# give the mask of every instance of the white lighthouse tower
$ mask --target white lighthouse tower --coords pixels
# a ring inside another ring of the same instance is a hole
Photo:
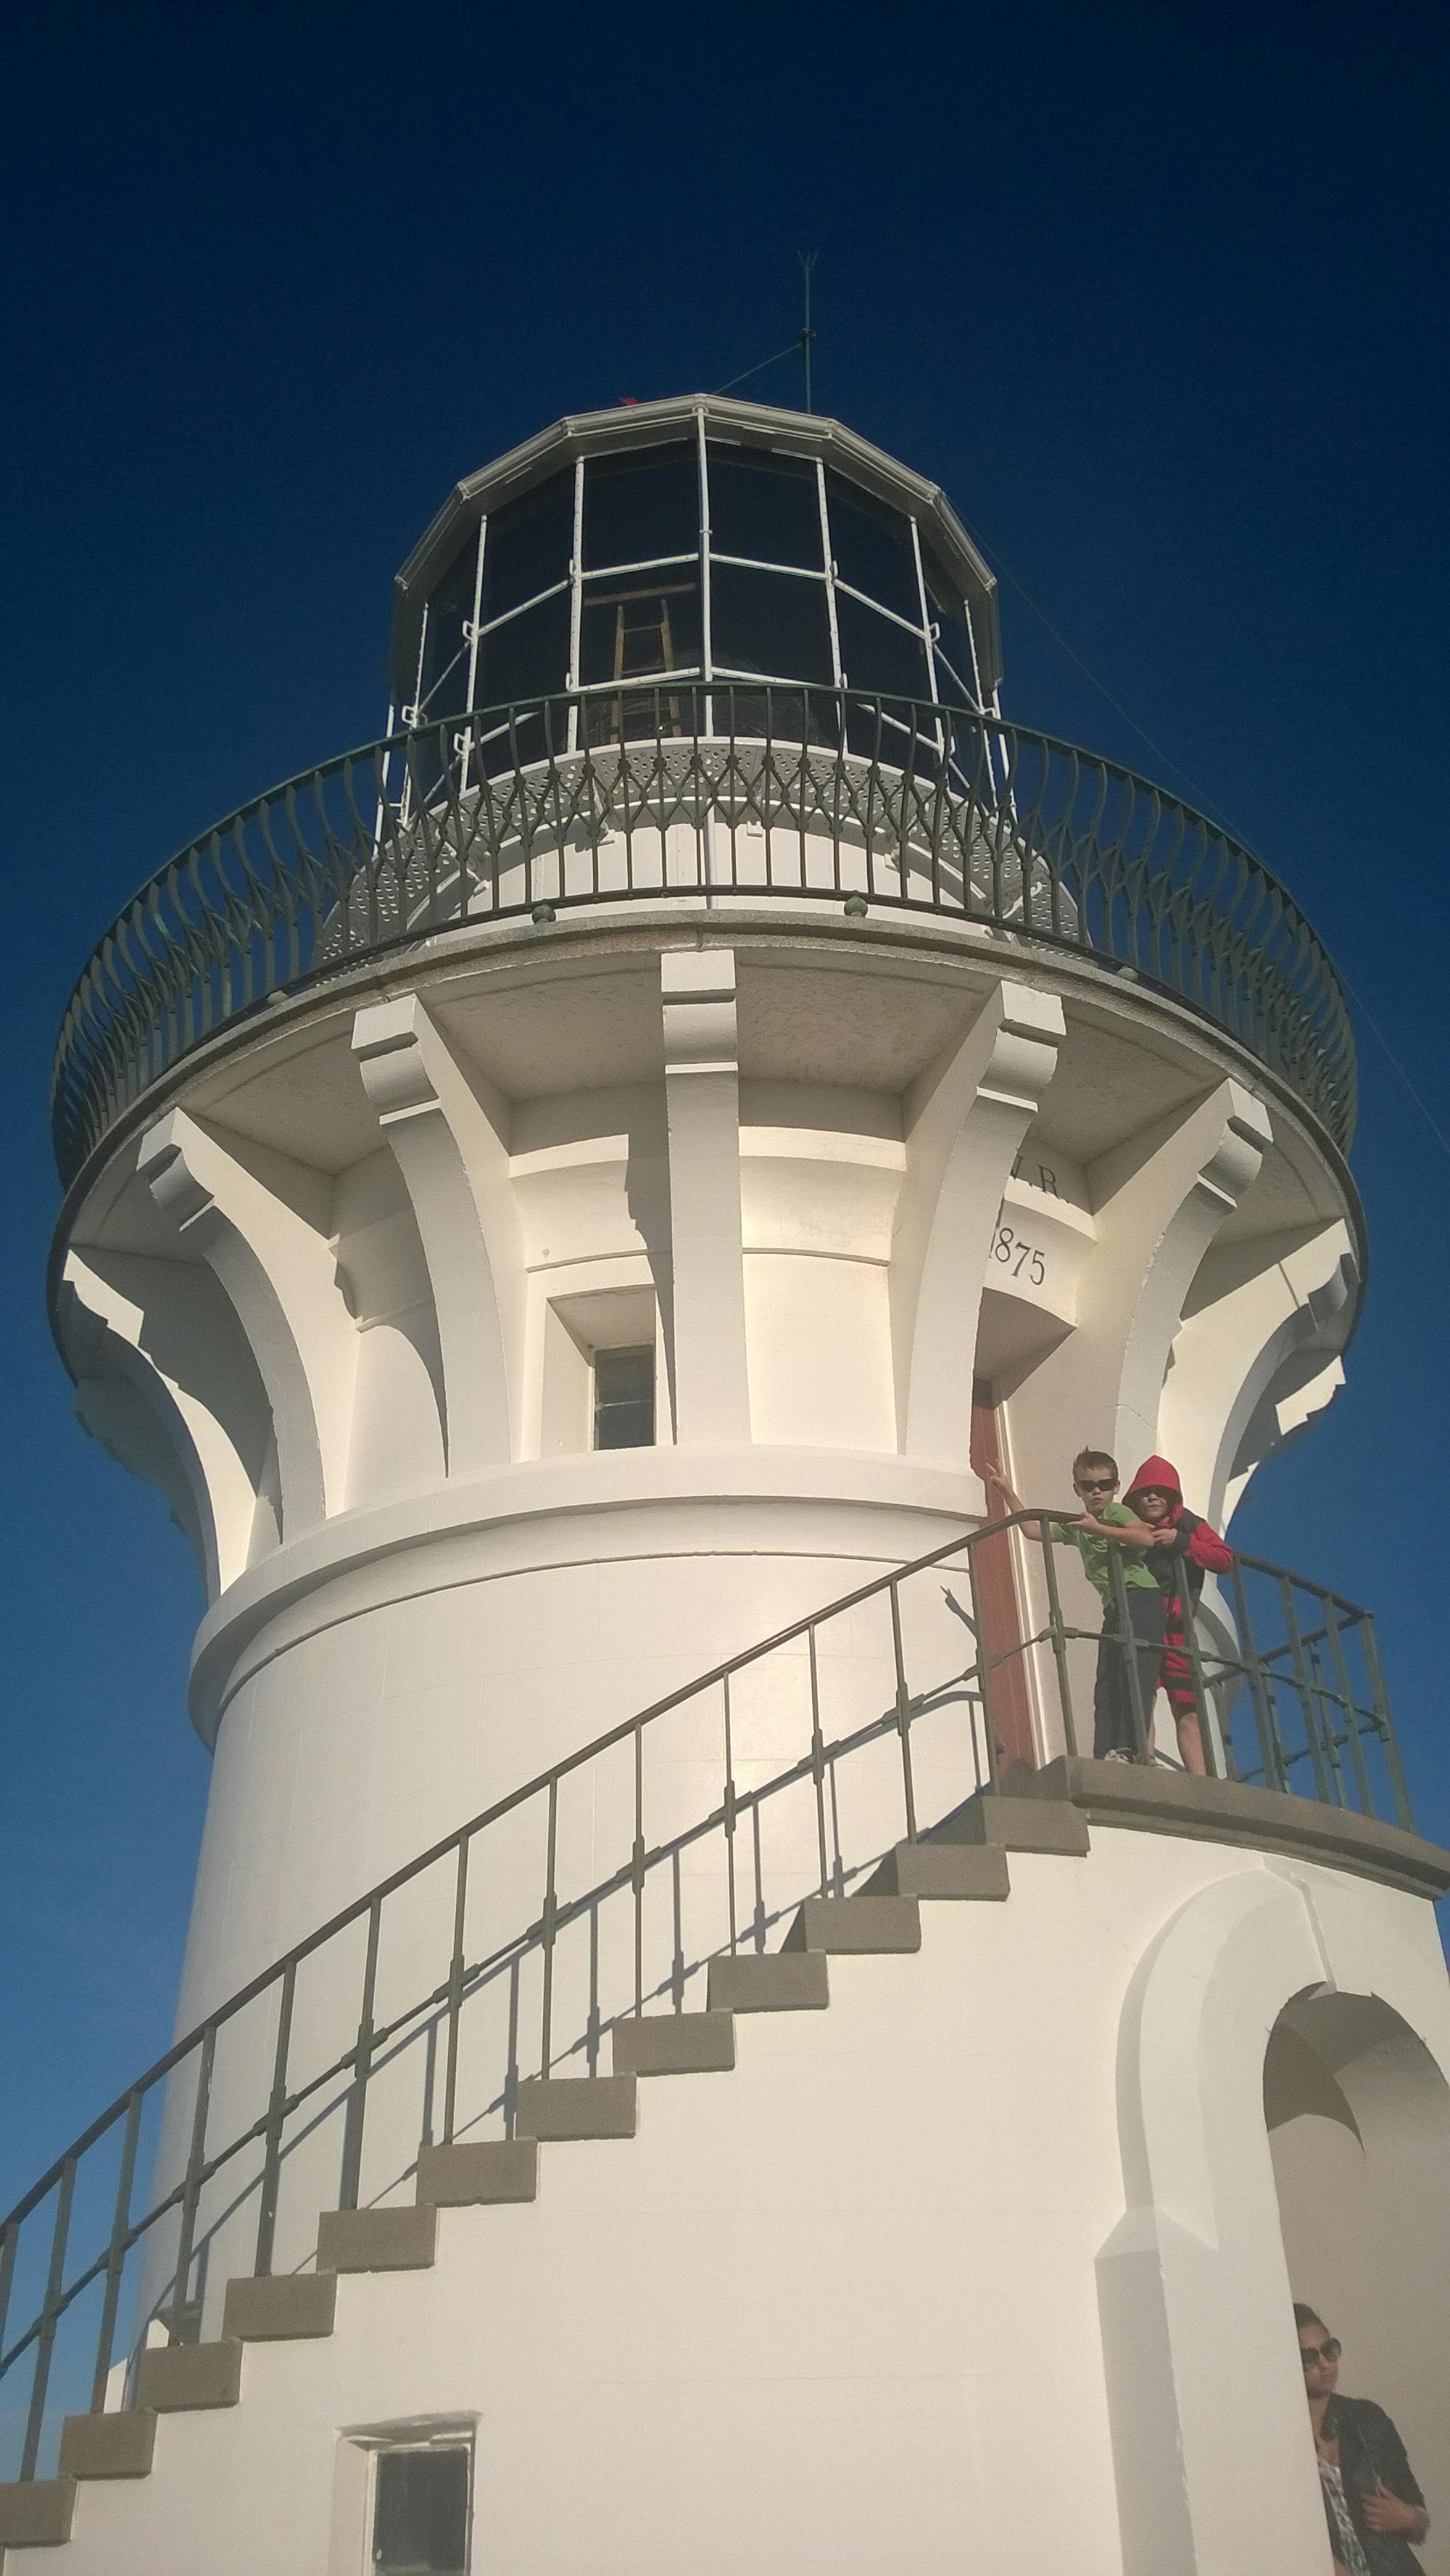
[[[1407,2440],[1433,2515],[1423,2566],[1450,2571],[1450,2445],[1439,2343],[1450,2290],[1450,1996],[1431,1911],[1450,1861],[1414,1835],[1367,1613],[1306,1576],[1242,1560],[1209,1585],[1188,1645],[1208,1775],[1187,1776],[1139,1683],[1133,1761],[1094,1759],[1095,1594],[1050,1527],[1080,1446],[1172,1457],[1191,1503],[1221,1528],[1258,1463],[1333,1396],[1362,1271],[1349,1026],[1333,968],[1288,893],[1212,824],[1115,765],[1002,720],[994,583],[942,493],[833,421],[700,396],[569,418],[458,486],[398,577],[387,737],[263,796],[179,854],[125,910],[80,979],[58,1052],[55,1320],[87,1428],[167,1494],[208,1583],[190,1694],[215,1764],[174,2045],[0,2223],[0,2541],[11,2576],[48,2548],[82,2576],[832,2576],[1309,2574],[1330,2563],[1291,2301],[1320,2307]]]

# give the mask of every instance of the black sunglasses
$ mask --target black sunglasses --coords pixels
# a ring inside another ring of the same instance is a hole
[[[1098,1477],[1086,1476],[1077,1481],[1077,1490],[1083,1492],[1105,1490],[1110,1491],[1115,1489],[1119,1479],[1113,1477]]]
[[[1316,2364],[1331,2364],[1337,2362],[1342,2352],[1342,2345],[1338,2338],[1331,2338],[1322,2345],[1301,2345],[1301,2358],[1304,2369]]]

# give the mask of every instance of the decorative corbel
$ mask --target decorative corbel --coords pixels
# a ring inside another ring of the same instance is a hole
[[[274,1153],[220,1137],[183,1110],[171,1111],[142,1140],[138,1166],[157,1208],[182,1241],[205,1259],[234,1309],[263,1381],[272,1417],[279,1470],[283,1535],[290,1538],[344,1507],[357,1337],[338,1284],[334,1256],[326,1233],[301,1210],[326,1183]]]
[[[1004,980],[995,986],[966,1035],[914,1085],[905,1100],[906,1171],[898,1205],[891,1264],[892,1329],[900,1446],[905,1453],[967,1465],[970,1454],[973,1375],[981,1296],[1004,1187],[1054,1071],[1065,1027],[1061,1001],[1051,994]]]
[[[407,1192],[423,1250],[436,1314],[444,1384],[445,1450],[450,1475],[508,1462],[518,1442],[525,1280],[522,1234],[509,1172],[505,1109],[477,1072],[464,1064],[415,994],[362,1007],[355,1018],[352,1045],[363,1083]]]

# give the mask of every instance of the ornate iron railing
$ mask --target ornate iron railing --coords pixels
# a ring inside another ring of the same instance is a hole
[[[449,720],[345,754],[253,801],[182,850],[126,907],[85,966],[60,1031],[52,1101],[56,1156],[67,1183],[129,1105],[201,1040],[290,989],[412,938],[486,921],[551,920],[564,908],[642,899],[823,901],[854,912],[907,910],[1083,956],[1188,1004],[1281,1074],[1345,1147],[1355,1119],[1355,1054],[1345,1000],[1328,956],[1291,898],[1249,851],[1177,799],[1113,763],[1042,735],[963,711],[822,689],[717,683],[637,686],[629,692],[557,698]]]
[[[422,2146],[526,2131],[530,2083],[562,2074],[595,2078],[611,2027],[659,2006],[679,2012],[703,2000],[711,1958],[768,1948],[803,1897],[858,1890],[895,1842],[947,1838],[964,1799],[1002,1787],[1035,1747],[1089,1750],[1099,1628],[1066,1615],[1050,1523],[1027,1511],[960,1537],[783,1630],[613,1728],[370,1889],[177,2042],[78,2138],[0,2224],[0,2479],[48,2474],[67,2411],[111,2411],[129,2401],[132,2362],[146,2339],[203,2340],[220,2332],[227,2272],[256,2276],[315,2264],[320,2213],[406,2194]],[[1368,1613],[1278,1567],[1240,1557],[1190,1636],[1191,1685],[1210,1772],[1412,1824]],[[1156,1653],[1127,1667],[1137,1762],[1151,1762]]]

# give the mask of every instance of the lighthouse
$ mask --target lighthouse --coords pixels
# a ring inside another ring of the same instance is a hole
[[[1350,1025],[1336,971],[1291,892],[1215,824],[1118,765],[1005,718],[995,583],[944,492],[834,420],[700,395],[567,418],[458,485],[397,575],[384,733],[245,805],[163,866],[100,940],[68,1005],[56,1058],[54,1318],[85,1428],[164,1493],[207,1584],[189,1700],[214,1764],[173,2044],[0,2221],[0,2539],[7,2571],[53,2563],[95,2576],[543,2576],[543,2570],[1244,2576],[1328,2565],[1292,2302],[1314,2302],[1393,2415],[1450,2530],[1440,2325],[1450,2292],[1450,1996],[1432,1914],[1450,1862],[1415,1833],[1368,1612],[1301,1570],[1236,1557],[1207,1583],[1184,1643],[1206,1770],[1184,1772],[1154,1673],[1133,1672],[1133,1758],[1097,1759],[1093,1692],[1103,1609],[1063,1528],[1077,1451],[1171,1458],[1194,1508],[1222,1529],[1257,1468],[1334,1397],[1364,1274]]]

